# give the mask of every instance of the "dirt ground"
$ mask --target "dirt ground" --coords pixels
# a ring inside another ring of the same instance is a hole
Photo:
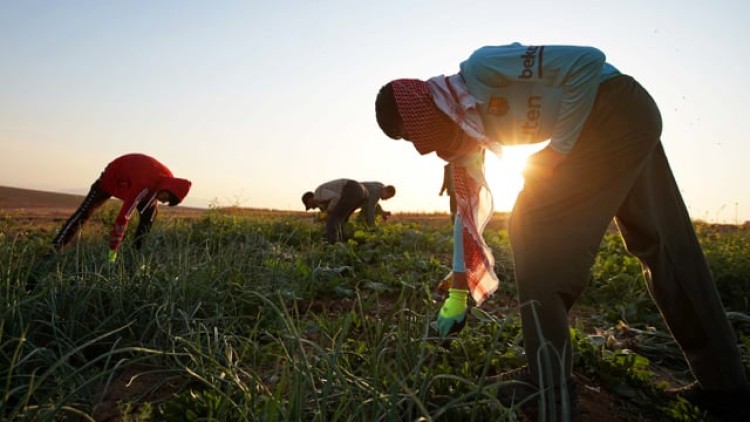
[[[102,422],[122,422],[120,403],[128,402],[137,399],[143,402],[156,402],[166,399],[180,389],[172,383],[165,382],[163,376],[149,371],[145,368],[128,368],[107,388],[101,401],[96,407],[93,415],[96,420]],[[594,382],[580,375],[576,375],[579,388],[579,398],[581,414],[580,422],[632,422],[636,421],[647,422],[656,422],[656,419],[649,419],[638,414],[638,409],[625,401],[609,393]],[[533,422],[537,420],[537,415],[531,412],[519,415],[519,420],[525,422]]]

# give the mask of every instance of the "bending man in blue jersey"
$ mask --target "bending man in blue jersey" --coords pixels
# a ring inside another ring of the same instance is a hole
[[[680,392],[689,400],[720,417],[742,419],[748,416],[750,392],[734,335],[660,141],[662,126],[660,111],[648,92],[636,81],[606,62],[604,54],[595,48],[570,46],[529,46],[514,44],[481,48],[460,64],[460,73],[423,80],[397,79],[382,87],[376,101],[377,121],[389,138],[409,140],[422,155],[433,152],[453,165],[458,208],[455,251],[452,289],[439,314],[438,328],[446,336],[465,323],[468,296],[479,305],[497,286],[492,255],[481,235],[492,209],[492,198],[484,178],[483,153],[509,145],[550,141],[546,147],[529,158],[523,187],[512,212],[509,227],[528,367],[508,375],[533,386],[554,386],[547,391],[566,391],[575,398],[575,384],[572,378],[568,312],[587,284],[597,250],[610,222],[614,217],[628,251],[641,260],[648,288],[698,381]],[[560,374],[567,374],[567,382],[561,381]]]

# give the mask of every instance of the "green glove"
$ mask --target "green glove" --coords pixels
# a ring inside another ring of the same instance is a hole
[[[110,264],[115,263],[117,256],[117,251],[115,250],[110,249],[108,253],[108,261]]]
[[[441,337],[446,337],[451,333],[460,331],[465,324],[467,305],[467,301],[469,294],[469,290],[454,288],[450,288],[448,297],[445,301],[439,313],[437,321],[438,331]]]

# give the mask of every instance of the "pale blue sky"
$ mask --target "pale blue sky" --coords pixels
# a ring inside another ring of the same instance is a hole
[[[394,211],[447,211],[447,198],[437,196],[442,180],[442,161],[433,155],[420,157],[409,143],[387,139],[378,129],[374,116],[374,97],[382,84],[399,77],[425,78],[457,72],[459,63],[480,46],[507,43],[592,45],[604,51],[611,63],[646,86],[660,105],[664,121],[664,144],[692,216],[711,221],[750,221],[750,192],[745,183],[750,177],[750,118],[746,110],[750,83],[743,73],[750,67],[750,4],[746,1],[609,0],[543,1],[314,1],[0,1],[0,185],[83,193],[113,157],[136,151],[152,155],[194,184],[186,205],[205,206],[213,199],[221,205],[302,210],[300,195],[323,182],[340,177],[380,181],[398,186],[397,196],[382,205]],[[499,210],[508,210],[521,181],[506,169],[518,167],[488,156],[488,172]]]

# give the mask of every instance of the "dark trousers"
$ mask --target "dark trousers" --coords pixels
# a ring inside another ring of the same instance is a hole
[[[345,240],[343,230],[343,226],[355,211],[360,208],[367,202],[368,196],[367,190],[360,184],[356,182],[350,181],[345,184],[342,190],[341,196],[334,208],[326,210],[328,214],[326,222],[326,237],[330,244]]]
[[[99,179],[92,184],[92,185],[87,195],[79,207],[61,228],[55,237],[52,242],[55,249],[60,250],[70,243],[93,214],[98,209],[109,199],[112,198],[110,194],[101,189]],[[158,213],[157,203],[143,203],[138,205],[137,209],[139,213],[139,223],[136,231],[134,243],[136,249],[140,249],[146,236],[150,230]]]
[[[669,165],[660,140],[662,126],[660,112],[650,95],[630,76],[620,76],[601,84],[594,106],[575,147],[550,180],[542,181],[527,180],[515,204],[510,223],[510,239],[514,259],[526,351],[532,371],[571,372],[571,349],[567,316],[568,312],[587,284],[596,253],[607,228],[614,217],[628,251],[641,260],[647,286],[672,334],[680,346],[695,376],[705,388],[735,388],[747,382],[734,335],[727,318],[688,213]]]
[[[156,202],[150,204],[144,203],[143,206],[138,206],[139,214],[139,223],[136,229],[134,245],[137,250],[141,249],[146,236],[150,231],[153,224],[158,214],[158,208]]]
[[[87,195],[79,207],[63,225],[52,242],[55,249],[60,250],[70,243],[73,239],[80,231],[83,225],[88,221],[95,211],[101,207],[111,196],[111,195],[101,189],[99,179],[92,184]]]

